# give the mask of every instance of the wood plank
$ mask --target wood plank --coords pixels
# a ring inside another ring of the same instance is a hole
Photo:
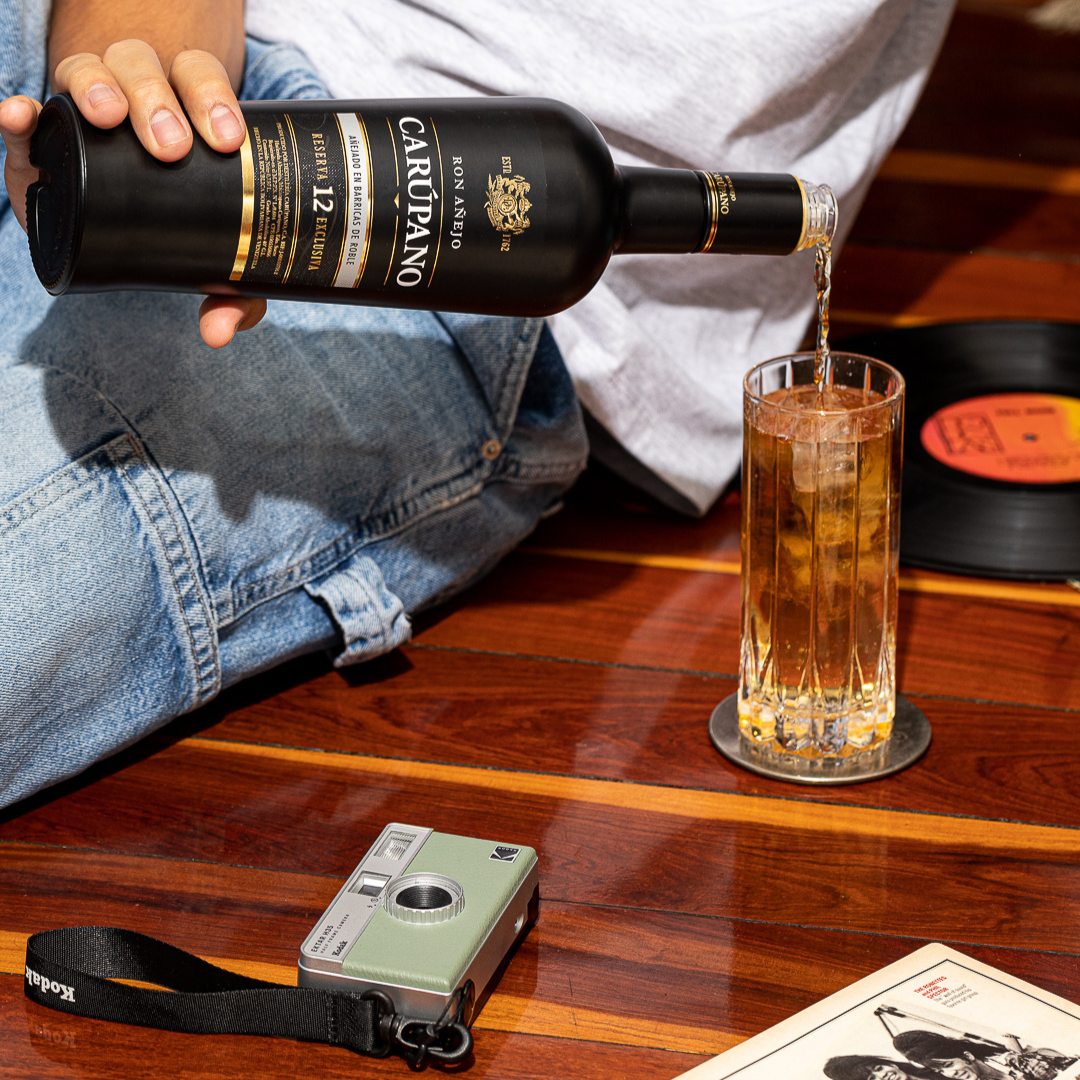
[[[543,522],[522,550],[529,553],[618,564],[732,574],[740,573],[741,503],[738,492],[727,492],[704,518],[692,520],[641,501],[641,497],[608,472],[590,469],[569,495],[564,510]],[[1080,606],[1080,589],[1061,583],[1022,583],[938,573],[919,569],[901,568],[901,587],[904,591],[976,597],[1060,606]]]
[[[859,245],[916,248],[989,254],[995,251],[1045,255],[1074,260],[1080,251],[1080,197],[1040,194],[1028,191],[1003,191],[990,187],[947,187],[939,183],[913,182],[882,178],[881,174],[873,184],[852,228],[851,242]]]
[[[869,247],[851,244],[845,246],[835,264],[832,298],[836,322],[887,320],[901,316],[909,320],[955,321],[989,319],[1040,319],[1074,321],[1080,319],[1080,263],[1035,259],[999,254],[952,254],[891,247]]]
[[[77,1077],[105,1080],[159,1080],[162,1075],[217,1080],[271,1076],[316,1076],[330,1080],[355,1080],[356,1075],[398,1077],[408,1074],[402,1059],[366,1059],[342,1049],[284,1040],[247,1036],[194,1036],[89,1020],[56,1012],[28,1001],[22,994],[21,979],[0,975],[0,1029],[4,1034],[4,1051],[0,1061],[0,1077],[43,1080]],[[705,1060],[705,1055],[691,1055],[557,1038],[489,1031],[477,1032],[474,1057],[466,1075],[485,1077],[513,1077],[517,1080],[546,1080],[553,1076],[591,1080],[631,1074],[647,1080],[665,1080]]]
[[[626,664],[735,676],[738,667],[740,587],[737,576],[546,559],[524,551],[512,555],[461,602],[417,620],[416,640],[421,643],[494,652]],[[1080,621],[1071,607],[1058,609],[965,596],[940,596],[921,593],[902,593],[899,617],[898,671],[900,691],[910,695],[942,695],[1008,703],[1080,708]],[[1008,650],[992,649],[993,663],[986,662],[993,642],[1010,641]]]
[[[366,761],[361,768],[334,768],[332,763],[225,752],[202,743],[183,742],[12,819],[0,827],[0,839],[345,876],[387,820],[415,820],[447,832],[504,838],[534,846],[541,853],[543,892],[553,901],[621,906],[787,924],[1080,953],[1080,929],[1072,915],[1072,900],[1080,886],[1080,868],[1073,849],[1080,831],[936,818],[943,832],[931,837],[923,815],[896,814],[892,828],[874,811],[793,800],[751,799],[683,791],[633,792],[634,784],[605,783],[606,789],[628,789],[606,795],[584,780],[521,774],[503,790],[484,769],[462,770],[458,776],[408,762]],[[879,828],[865,828],[872,815]]]
[[[122,926],[166,940],[230,971],[295,986],[298,946],[342,883],[339,879],[157,859],[98,854],[45,847],[1,846],[5,868],[0,894],[0,972],[20,973],[28,934],[60,925],[101,924]],[[476,1024],[477,1030],[503,1030],[708,1054],[720,1053],[746,1036],[662,1019],[645,1003],[649,972],[640,964],[624,973],[640,1005],[628,1007],[613,983],[604,994],[575,1002],[564,991],[569,974],[561,970],[537,987],[538,971],[550,951],[558,964],[573,933],[563,925],[567,914],[562,907],[545,905],[543,921],[519,953]],[[318,896],[313,915],[304,909],[308,894]],[[30,903],[21,891],[30,888],[36,894]],[[621,945],[625,955],[633,939],[628,935]],[[570,908],[569,922],[581,921],[575,909]],[[238,893],[255,904],[235,902]],[[561,989],[552,997],[548,984]],[[680,1009],[690,1006],[676,996]],[[624,954],[624,967],[634,966]]]
[[[252,759],[251,768],[259,768],[266,760],[319,769],[338,769],[369,776],[389,777],[426,784],[458,785],[506,794],[515,793],[655,814],[770,828],[874,838],[914,840],[927,844],[1072,857],[1080,854],[1080,829],[963,817],[848,807],[841,804],[825,806],[802,800],[766,800],[735,794],[682,789],[666,785],[616,783],[586,778],[415,761],[215,739],[192,737],[180,744],[185,748]]]
[[[1080,35],[1048,33],[1020,18],[1003,18],[1000,6],[996,12],[958,10],[953,19],[941,53],[917,108],[899,142],[903,148],[967,154],[1067,166],[1080,165],[1080,98],[1074,74],[1080,67]]]
[[[529,996],[516,996],[497,990],[485,1005],[482,1014],[474,1023],[474,1030],[556,1035],[560,1037],[712,1056],[737,1045],[745,1037],[657,1019],[655,1015],[644,1017],[630,1017],[601,1011],[582,1004],[551,1002],[534,993]],[[288,986],[297,985],[296,963],[282,964],[197,954],[208,963],[243,976]],[[29,933],[0,930],[0,972],[18,975],[23,967]],[[119,978],[122,983],[149,989],[159,989],[155,984]]]
[[[1080,607],[1080,591],[1068,584],[1046,583],[1023,584],[983,578],[961,578],[937,572],[907,569],[900,572],[899,587],[900,591],[942,595],[969,596],[1051,606]],[[733,559],[723,560],[640,552],[614,551],[592,548],[554,548],[531,543],[521,549],[528,554],[621,565],[735,575],[741,574],[741,562]]]
[[[956,185],[966,188],[986,188],[1045,193],[1073,196],[1080,195],[1080,168],[1049,165],[984,156],[898,147],[887,156],[878,173],[878,178]]]
[[[770,988],[778,945],[765,928],[739,929],[716,921],[543,902],[541,918],[477,1022],[477,1029],[513,1031],[711,1054],[726,1050],[763,1026],[814,1000],[816,979],[833,990],[852,980],[852,961],[843,959],[845,942],[832,944],[842,954],[825,965],[797,959],[792,931],[780,934],[789,958],[784,976],[791,985],[787,1002],[774,1001]],[[0,911],[7,929],[0,940],[0,971],[21,972],[27,933],[66,922],[78,925],[92,916],[173,942],[230,969],[295,985],[295,956],[312,920],[297,922],[293,908],[278,909],[274,902],[273,876],[264,871],[246,872],[269,889],[261,915],[231,916],[190,908],[185,864],[162,859],[148,888],[141,859],[39,848],[3,849],[8,870],[0,889]],[[79,875],[104,891],[124,893],[126,871],[137,881],[139,901],[106,902],[103,914],[88,897],[65,908],[62,896],[49,887],[34,906],[18,896],[18,886],[36,886],[45,873],[54,882],[74,884]],[[238,879],[232,867],[199,868],[199,896],[217,890],[223,901]],[[272,921],[292,936],[292,943],[253,941],[249,929],[258,916],[260,927]],[[231,958],[208,954],[199,942],[222,943],[222,927],[232,931]],[[668,1007],[658,1015],[651,989],[662,982]],[[715,994],[718,981],[738,987],[742,1001],[731,1003],[732,993]],[[909,951],[911,946],[895,941],[891,950]],[[325,887],[328,902],[341,882]]]
[[[880,934],[859,934],[581,904],[565,904],[544,900],[538,925],[510,965],[500,987],[477,1022],[478,1045],[500,1031],[658,1048],[658,1044],[696,1044],[715,1054],[913,950],[920,943]],[[293,982],[296,952],[307,928],[292,907],[277,909],[273,874],[219,866],[190,869],[183,863],[165,859],[148,883],[142,864],[152,860],[41,848],[2,849],[9,871],[0,883],[0,907],[7,930],[0,942],[0,971],[19,973],[26,934],[66,922],[77,925],[93,916],[170,941],[208,956],[206,943],[222,944],[227,935],[231,955],[222,964],[238,971],[277,971],[282,982]],[[1074,957],[1044,957],[1030,951],[968,948],[964,951],[1069,997],[1080,991]],[[268,888],[259,922],[260,931],[280,922],[283,930],[271,939],[250,933],[252,914],[231,916],[206,909],[184,890],[192,872],[198,877],[198,899],[217,894],[223,901],[245,873]],[[48,876],[39,902],[22,894]],[[71,885],[78,898],[69,905],[64,898],[62,885]],[[103,901],[96,906],[84,883],[103,892]],[[123,896],[130,881],[136,882],[138,899]],[[318,881],[330,896],[340,883]],[[663,1009],[657,1009],[657,988],[662,988]]]
[[[348,674],[307,665],[296,683],[267,701],[248,698],[239,686],[216,706],[178,721],[167,733],[170,738],[200,732],[213,737],[281,746],[304,746],[318,730],[320,748],[348,753],[531,771],[541,762],[544,772],[673,786],[949,814],[954,813],[1071,826],[1080,820],[1080,763],[1060,749],[1071,742],[1075,713],[924,698],[914,699],[931,720],[934,735],[930,750],[914,769],[882,781],[845,788],[805,789],[757,777],[726,762],[709,742],[705,724],[715,704],[735,688],[735,681],[700,676],[414,647]]]
[[[1047,0],[960,0],[957,6],[959,11],[974,11],[984,14],[996,14],[1003,17],[1012,12],[1020,12],[1026,14],[1027,10],[1036,8],[1044,4]]]
[[[606,470],[591,465],[568,495],[564,509],[541,523],[529,541],[530,545],[546,548],[611,550],[715,560],[730,563],[739,561],[741,537],[741,502],[737,492],[729,492],[701,519],[691,519],[647,501],[646,497]]]

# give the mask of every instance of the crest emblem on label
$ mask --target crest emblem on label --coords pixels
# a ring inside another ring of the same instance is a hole
[[[531,220],[526,216],[532,205],[526,197],[531,185],[520,175],[510,177],[502,175],[493,178],[490,174],[485,208],[493,227],[500,232],[519,235],[529,227]]]

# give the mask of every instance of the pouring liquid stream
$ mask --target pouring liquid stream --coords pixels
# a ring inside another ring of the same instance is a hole
[[[814,380],[819,392],[824,391],[829,355],[828,337],[829,327],[829,303],[831,288],[831,238],[826,237],[816,248],[815,282],[817,295],[818,319],[815,353],[815,363]]]

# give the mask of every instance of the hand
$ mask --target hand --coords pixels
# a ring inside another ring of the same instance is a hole
[[[221,152],[233,152],[243,143],[244,125],[226,69],[210,52],[184,49],[171,62],[168,79],[154,49],[143,41],[128,39],[111,44],[100,57],[89,51],[68,56],[57,65],[53,82],[56,92],[68,91],[87,120],[99,128],[113,128],[128,116],[145,149],[161,161],[175,161],[186,155],[192,146],[191,123],[210,146]],[[29,161],[29,145],[41,105],[23,95],[0,102],[0,130],[8,149],[5,180],[14,211],[25,230],[25,189],[38,178]],[[236,331],[251,328],[262,318],[266,306],[263,300],[215,296],[206,298],[200,309],[200,331],[206,344],[218,349],[229,342]]]

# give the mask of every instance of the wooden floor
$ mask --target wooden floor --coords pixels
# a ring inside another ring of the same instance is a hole
[[[300,941],[386,821],[530,843],[541,853],[542,917],[478,1021],[473,1077],[671,1077],[934,939],[1080,1002],[1080,593],[1066,586],[1015,585],[908,572],[900,615],[900,686],[934,725],[929,754],[907,773],[872,784],[816,792],[761,780],[728,766],[710,746],[705,726],[712,707],[736,686],[738,603],[738,500],[730,497],[702,523],[675,520],[594,473],[528,544],[460,602],[420,621],[413,645],[345,673],[312,658],[245,685],[83,778],[0,816],[0,1076],[108,1078],[404,1075],[404,1063],[360,1061],[344,1050],[258,1038],[181,1036],[71,1018],[26,1002],[20,973],[28,933],[81,922],[124,926],[161,937],[239,971],[292,982]],[[833,292],[837,332],[959,318],[1014,316],[1080,320],[1080,40],[1031,29],[1022,2],[961,6],[925,100],[873,189],[840,264]]]

